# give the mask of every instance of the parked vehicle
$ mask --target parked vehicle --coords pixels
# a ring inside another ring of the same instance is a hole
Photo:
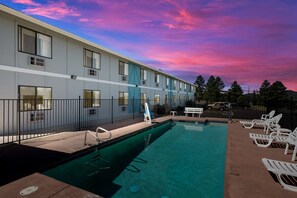
[[[221,111],[226,110],[230,108],[230,103],[226,102],[216,102],[212,104],[210,104],[208,105],[208,109],[210,110],[214,109],[215,110],[219,110]]]

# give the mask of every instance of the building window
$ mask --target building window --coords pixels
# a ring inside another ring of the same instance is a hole
[[[101,54],[85,49],[84,50],[84,66],[87,67],[95,69],[101,69]]]
[[[184,90],[187,91],[187,84],[184,84]]]
[[[52,88],[44,87],[24,86],[19,86],[20,104],[20,111],[26,111],[43,110],[47,110],[51,109],[52,101],[51,103],[52,95]]]
[[[169,99],[167,93],[165,96],[165,104],[169,104]]]
[[[18,45],[19,51],[39,56],[50,58],[52,57],[52,37],[23,27],[19,26],[18,28],[18,32],[19,36]]]
[[[141,93],[141,98],[140,96],[141,100],[141,104],[145,104],[143,103],[147,102],[147,94],[145,93]]]
[[[183,83],[181,81],[179,84],[180,89],[179,87],[180,92],[181,90],[182,92]]]
[[[156,73],[155,74],[155,81],[154,79],[155,83],[159,83],[160,81],[160,75]]]
[[[176,88],[176,80],[174,80],[173,84],[174,82],[174,91]]]
[[[101,92],[98,90],[84,90],[84,108],[96,107],[100,107],[101,105],[101,101],[100,103],[101,97]]]
[[[166,78],[166,88],[168,89],[169,88],[170,78]]]
[[[141,80],[147,80],[147,70],[143,69],[141,69],[141,74],[140,72]]]
[[[119,74],[122,75],[128,76],[128,64],[122,61],[119,61]]]
[[[195,87],[193,86],[191,86],[191,92],[193,93],[195,91]]]
[[[159,94],[155,94],[154,99],[154,103],[156,104],[160,104],[160,95]]]
[[[124,92],[119,92],[119,105],[128,105],[128,93]]]

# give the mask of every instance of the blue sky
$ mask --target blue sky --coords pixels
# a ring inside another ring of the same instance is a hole
[[[288,89],[297,91],[297,12],[297,1],[293,0],[166,0],[128,0],[80,0],[76,1],[62,0],[41,1],[37,0],[14,0],[10,1],[2,0],[0,2],[5,5],[103,46],[116,51],[133,59],[181,78],[193,83],[198,75],[202,75],[207,80],[212,75],[221,77],[227,87],[236,80],[245,91],[259,88],[264,80],[268,80],[272,83],[278,80],[283,82]]]

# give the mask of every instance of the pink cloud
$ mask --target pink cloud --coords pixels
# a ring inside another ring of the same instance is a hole
[[[13,0],[12,2],[20,4],[22,4],[34,6],[41,5],[37,3],[32,0]]]
[[[53,19],[59,20],[66,17],[72,16],[76,17],[80,16],[80,13],[75,7],[66,5],[66,2],[61,1],[57,2],[48,2],[48,4],[42,4],[34,3],[33,1],[29,0],[16,0],[19,2],[17,3],[22,3],[30,6],[22,11],[24,12],[24,13],[32,15],[38,15]]]
[[[82,22],[88,22],[91,21],[87,18],[80,18],[79,21]]]
[[[65,17],[72,16],[66,19],[71,23],[81,22],[81,26],[79,31],[104,44],[137,60],[142,60],[150,65],[168,72],[183,76],[191,75],[191,79],[200,74],[207,76],[213,75],[222,77],[226,84],[236,80],[246,86],[260,86],[264,79],[271,81],[281,80],[289,89],[296,89],[296,61],[297,25],[295,21],[297,15],[295,11],[297,6],[274,0],[271,1],[267,10],[267,3],[246,0],[229,2],[218,0],[207,1],[187,0],[183,1],[175,0],[129,1],[107,0],[80,0],[68,5],[64,1],[50,2],[46,5],[31,5],[38,1],[26,0],[17,0],[13,2],[22,2],[28,6],[26,13],[40,15],[54,19],[65,20]]]

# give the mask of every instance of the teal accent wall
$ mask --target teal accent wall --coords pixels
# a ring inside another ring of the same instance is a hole
[[[135,112],[139,112],[140,108],[140,88],[138,87],[128,87],[128,95],[129,99],[128,108],[128,112],[131,113],[133,112],[133,97],[134,99],[134,110]],[[129,63],[128,66],[129,75],[128,78],[128,84],[131,84],[139,86],[140,84],[140,66],[136,65],[132,63]]]

